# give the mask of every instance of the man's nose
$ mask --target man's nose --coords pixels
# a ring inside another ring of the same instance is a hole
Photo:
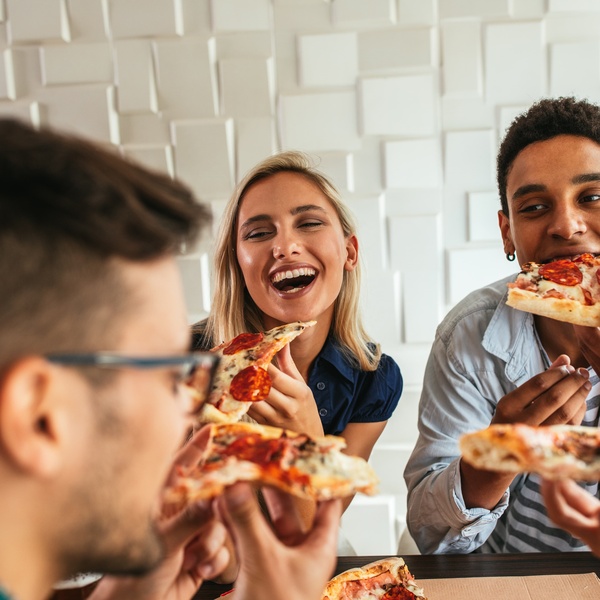
[[[548,234],[565,239],[571,239],[575,234],[585,233],[587,228],[584,216],[581,210],[576,206],[570,204],[558,207],[555,211],[553,217],[552,222],[548,229]]]

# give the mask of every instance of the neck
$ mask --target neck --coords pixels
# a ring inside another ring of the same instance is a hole
[[[540,341],[550,360],[552,363],[560,354],[565,354],[569,356],[572,365],[577,368],[581,367],[586,368],[589,366],[589,362],[584,356],[574,335],[573,328],[571,324],[544,317],[535,316],[535,325]]]
[[[295,364],[305,381],[308,381],[310,369],[316,357],[324,345],[329,333],[329,324],[319,326],[319,321],[314,327],[306,329],[300,336],[293,340],[290,346],[290,352]]]

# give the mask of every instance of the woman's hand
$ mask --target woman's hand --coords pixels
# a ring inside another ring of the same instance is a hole
[[[306,433],[312,436],[322,436],[324,432],[313,394],[298,370],[291,356],[288,344],[277,355],[278,367],[271,364],[268,369],[272,382],[272,388],[267,398],[263,401],[254,403],[247,414],[261,424],[274,426],[298,432]]]

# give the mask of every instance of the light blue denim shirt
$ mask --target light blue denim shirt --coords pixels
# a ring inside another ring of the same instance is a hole
[[[419,437],[404,473],[408,491],[408,527],[422,553],[467,553],[476,550],[487,540],[508,505],[510,494],[509,489],[492,511],[480,508],[467,509],[462,498],[460,477],[458,440],[462,434],[487,427],[494,415],[497,403],[502,397],[547,367],[547,357],[539,345],[532,315],[508,307],[505,303],[508,281],[515,280],[512,276],[471,293],[451,310],[438,328],[426,369],[419,409]],[[511,488],[523,483],[516,477]]]

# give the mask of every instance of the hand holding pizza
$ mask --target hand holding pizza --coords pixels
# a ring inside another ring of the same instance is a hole
[[[271,390],[267,398],[262,402],[253,404],[247,413],[259,423],[299,432],[303,432],[313,436],[320,436],[324,434],[323,427],[312,392],[297,368],[291,356],[289,344],[283,348],[277,355],[277,367],[272,364],[267,368],[272,381]]]
[[[523,423],[531,425],[570,424],[577,425],[581,423],[585,410],[585,401],[590,388],[589,375],[586,369],[575,369],[566,355],[560,355],[546,371],[535,376],[501,399],[498,404],[491,424],[502,423]]]
[[[543,480],[541,488],[549,517],[559,526],[585,542],[593,553],[600,557],[600,501],[578,485],[571,479],[555,481]]]
[[[272,526],[267,523],[249,485],[239,483],[227,490],[224,497],[219,499],[219,507],[234,539],[241,565],[235,588],[232,599],[272,600],[276,599],[301,600],[319,597],[335,566],[338,528],[341,515],[341,503],[337,500],[321,503],[318,507],[312,529],[305,534],[302,521],[288,495],[276,490],[265,490],[267,503],[272,514]]]
[[[584,356],[596,373],[600,373],[600,328],[596,327],[580,326],[574,325],[573,328],[575,337]]]

